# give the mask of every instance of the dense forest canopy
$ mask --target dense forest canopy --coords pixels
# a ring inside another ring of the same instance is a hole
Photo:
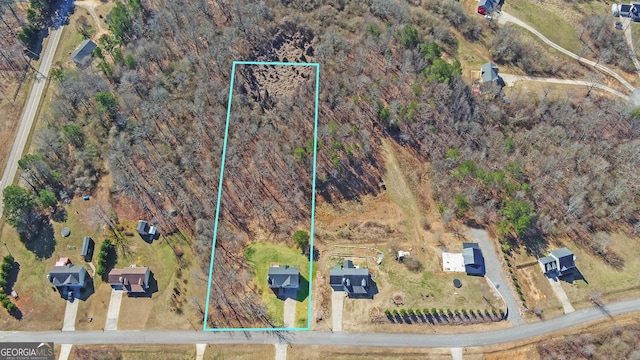
[[[378,155],[380,140],[386,137],[411,150],[419,160],[430,163],[432,190],[445,224],[468,221],[495,227],[502,237],[536,252],[548,236],[571,236],[597,251],[607,252],[591,242],[590,234],[597,230],[637,231],[640,226],[640,124],[625,105],[608,98],[550,99],[514,93],[507,104],[491,97],[478,97],[460,77],[461,65],[455,59],[459,40],[474,41],[493,34],[496,30],[466,12],[459,3],[434,0],[405,2],[392,0],[345,1],[279,0],[259,1],[153,0],[118,4],[108,20],[115,37],[100,40],[104,56],[95,65],[102,72],[67,70],[58,85],[47,126],[36,134],[39,159],[26,169],[34,190],[51,187],[61,199],[94,187],[101,175],[111,174],[114,200],[129,202],[152,215],[166,233],[180,229],[192,233],[199,264],[208,271],[232,61],[239,60],[319,62],[320,76],[317,181],[319,199],[333,203],[378,193],[383,164]],[[241,252],[259,229],[287,242],[309,212],[310,195],[314,77],[310,72],[263,67],[239,69],[234,94],[233,142],[225,178],[231,190],[224,196],[216,253],[209,326],[270,326],[269,318],[251,284],[252,273]]]

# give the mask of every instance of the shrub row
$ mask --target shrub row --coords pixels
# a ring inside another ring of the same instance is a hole
[[[449,316],[458,315],[483,316],[498,316],[498,314],[503,317],[505,311],[492,309],[493,310],[485,309],[484,311],[480,310],[466,309],[454,309],[453,311],[450,309],[438,309],[434,308],[430,309],[427,308],[423,309],[414,309],[411,308],[407,309],[403,309],[385,310],[384,312],[387,317],[396,316],[418,316],[422,315],[429,316]]]
[[[5,286],[6,287],[8,283],[8,277],[14,265],[14,259],[12,255],[8,255],[3,258],[2,263],[0,266],[0,302],[2,305],[9,313],[13,313],[17,308],[17,307],[9,298],[6,292]]]
[[[501,245],[501,249],[511,277],[514,286],[524,307],[528,308],[524,294],[524,293],[515,274],[513,269],[513,265],[511,262],[510,253],[511,249],[508,243],[508,240],[500,238],[499,241]]]

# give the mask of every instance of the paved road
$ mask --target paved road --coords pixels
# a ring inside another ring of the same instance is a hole
[[[400,347],[429,348],[483,346],[514,342],[558,331],[588,322],[605,320],[610,316],[640,311],[640,298],[608,304],[600,308],[595,307],[579,310],[563,316],[540,322],[486,332],[455,334],[419,334],[371,333],[301,331],[285,334],[289,339],[291,344],[303,345],[350,346]],[[19,331],[0,331],[0,342],[30,342],[51,341],[59,343],[82,345],[89,344],[194,344],[200,343],[215,344],[276,344],[282,340],[276,334],[263,332],[247,333],[217,333],[187,330],[143,330],[137,331],[122,330],[118,331],[80,331],[72,332],[50,331],[37,332]]]
[[[498,24],[505,24],[509,22],[513,23],[529,31],[553,48],[579,61],[594,67],[602,71],[615,78],[623,85],[631,91],[635,89],[632,85],[614,71],[603,65],[587,59],[576,54],[556,44],[543,35],[538,31],[529,25],[518,19],[502,11],[498,18]]]
[[[468,229],[467,234],[478,243],[485,259],[486,272],[486,276],[493,284],[503,298],[507,307],[507,320],[511,321],[514,326],[518,326],[524,323],[520,313],[518,304],[510,289],[509,282],[504,272],[501,267],[501,263],[496,253],[495,248],[486,231],[481,229]]]
[[[500,75],[508,86],[512,86],[518,81],[532,81],[550,83],[573,85],[592,87],[608,92],[617,96],[627,101],[629,100],[629,96],[619,91],[602,84],[591,81],[577,80],[560,79],[554,78],[548,78],[525,76],[516,75],[500,73]]]
[[[17,173],[18,167],[18,161],[22,156],[26,146],[30,133],[46,82],[46,79],[42,76],[48,76],[49,72],[64,26],[61,26],[57,29],[51,31],[47,45],[41,58],[42,59],[38,74],[32,88],[21,119],[20,125],[8,160],[0,182],[0,192],[13,183]],[[3,210],[3,203],[0,195],[0,215]],[[3,139],[4,142],[9,139]]]

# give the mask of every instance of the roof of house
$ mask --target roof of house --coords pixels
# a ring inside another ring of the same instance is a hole
[[[370,275],[367,268],[356,268],[350,260],[345,260],[342,267],[338,266],[334,267],[330,272],[330,286],[340,288],[351,294],[356,294],[363,295],[368,293],[367,287],[369,286]]]
[[[84,285],[87,273],[86,269],[83,267],[75,265],[69,264],[62,266],[54,266],[51,270],[47,276],[52,285],[57,287],[71,285]]]
[[[145,292],[148,285],[150,270],[148,267],[140,267],[134,266],[120,269],[112,269],[108,275],[109,284],[121,284],[126,288],[128,292]]]
[[[268,273],[268,279],[269,287],[275,288],[284,287],[290,287],[295,285],[299,285],[299,268],[286,265],[281,267],[279,266],[270,266]]]
[[[484,259],[482,254],[479,248],[470,247],[468,248],[463,248],[462,253],[465,265],[483,265],[484,263]]]
[[[554,262],[557,260],[554,257],[550,256],[547,256],[540,258],[538,261],[543,264],[552,263],[550,262]]]
[[[482,81],[485,82],[497,81],[500,78],[498,74],[499,70],[497,65],[494,64],[489,62],[490,63],[486,63],[481,66],[481,71]]]
[[[143,220],[139,220],[137,227],[137,232],[145,232],[148,230],[148,226],[149,226],[147,222]]]
[[[81,62],[88,56],[90,56],[94,50],[97,46],[97,44],[92,41],[93,40],[88,39],[84,41],[83,41],[79,47],[73,52],[71,56],[74,61]]]
[[[572,256],[574,255],[568,248],[564,247],[559,249],[551,251],[550,254],[554,256],[559,259],[563,257],[570,256],[574,257]]]

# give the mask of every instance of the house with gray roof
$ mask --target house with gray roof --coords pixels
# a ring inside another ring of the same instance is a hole
[[[498,75],[499,71],[498,66],[490,62],[482,65],[481,68],[481,75],[482,83],[485,84],[494,83],[500,87],[504,87],[505,83],[503,79]]]
[[[564,247],[563,248],[551,251],[549,255],[539,259],[538,261],[545,275],[552,276],[561,276],[572,273],[576,268],[575,261],[576,257],[568,248]]]
[[[79,67],[86,67],[91,61],[93,52],[97,46],[97,44],[91,40],[89,39],[83,41],[77,49],[72,53],[71,57],[75,64]]]
[[[79,289],[85,287],[88,276],[85,267],[74,265],[70,262],[67,261],[65,265],[57,265],[52,268],[47,276],[48,281],[54,286],[63,291],[67,288],[72,289]]]
[[[344,260],[343,266],[335,266],[330,272],[330,286],[336,291],[342,291],[346,292],[348,297],[352,298],[357,297],[372,297],[372,283],[371,276],[367,268],[359,268],[354,266],[352,261],[348,260]]]
[[[275,291],[279,291],[289,289],[298,290],[300,286],[300,276],[298,267],[292,267],[287,265],[281,266],[277,265],[273,265],[269,267],[267,279],[268,286]]]
[[[484,258],[478,244],[476,243],[463,243],[463,248],[462,253],[465,269],[467,275],[484,276],[486,272]]]

